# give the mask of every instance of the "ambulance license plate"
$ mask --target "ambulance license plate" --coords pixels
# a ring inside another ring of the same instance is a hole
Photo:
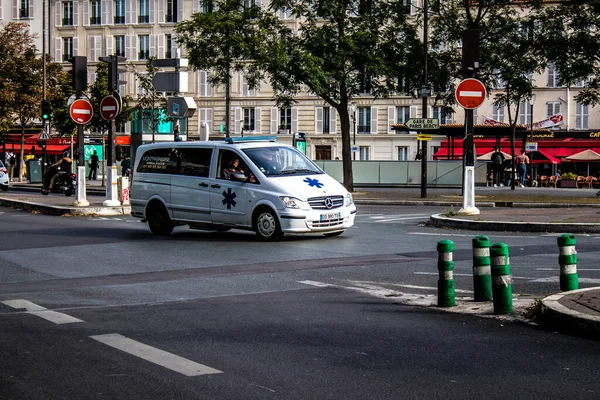
[[[322,214],[320,215],[320,219],[321,221],[335,219],[339,219],[341,216],[341,212],[337,212],[339,213],[334,213]]]

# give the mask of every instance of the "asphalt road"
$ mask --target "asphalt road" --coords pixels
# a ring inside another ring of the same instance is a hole
[[[458,295],[472,296],[471,238],[483,233],[435,229],[421,223],[443,208],[360,206],[356,226],[340,237],[287,237],[278,243],[262,243],[250,232],[213,233],[177,228],[169,238],[154,238],[145,225],[129,217],[85,218],[53,217],[0,208],[1,243],[0,266],[0,399],[17,399],[276,399],[457,398],[598,398],[600,388],[596,375],[598,352],[596,342],[558,334],[505,319],[460,314],[406,305],[406,300],[435,299],[437,279],[437,242],[443,238],[455,241],[455,276]],[[509,244],[515,293],[539,298],[558,291],[557,235],[488,233],[491,241]],[[600,269],[597,265],[599,235],[577,236],[578,265],[581,287],[599,286]]]

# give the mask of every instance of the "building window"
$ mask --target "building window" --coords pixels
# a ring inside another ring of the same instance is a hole
[[[165,58],[173,58],[172,36],[171,34],[170,34],[165,34]]]
[[[138,60],[145,60],[149,58],[149,35],[140,35],[139,38],[139,51]]]
[[[212,13],[214,8],[213,1],[211,0],[205,0],[201,2],[201,7],[200,12],[203,13]]]
[[[115,0],[114,24],[125,24],[125,0]]]
[[[244,108],[243,111],[243,125],[242,130],[255,131],[255,108]]]
[[[558,87],[559,87],[559,72],[553,64],[549,64],[548,67],[547,87],[551,88]]]
[[[123,35],[119,35],[114,37],[115,39],[115,55],[123,57],[125,57],[125,36]]]
[[[406,106],[398,106],[397,108],[396,106],[397,122],[399,124],[404,124],[409,118],[410,120],[410,107]]]
[[[73,56],[73,37],[63,38],[63,61],[66,62],[70,61]]]
[[[493,107],[492,115],[492,119],[498,122],[505,122],[505,109],[503,106],[499,106],[494,104]]]
[[[589,106],[583,104],[579,102],[576,102],[575,119],[575,129],[589,129]]]
[[[178,22],[177,17],[177,10],[178,6],[177,4],[177,0],[167,0],[166,3],[166,15],[165,20],[170,23],[174,23]]]
[[[150,22],[149,11],[149,0],[139,0],[139,6],[138,23],[142,24],[146,24]]]
[[[500,76],[500,71],[496,69],[493,72],[492,88],[495,89],[502,89],[506,87],[504,79]]]
[[[520,103],[519,110],[518,123],[520,124],[529,125],[531,122],[531,105],[528,100]]]
[[[93,25],[100,25],[101,23],[101,12],[102,14],[101,5],[101,1],[92,1],[91,4],[91,9],[90,24]]]
[[[331,111],[330,107],[323,107],[323,133],[330,133],[330,121]]]
[[[19,18],[22,19],[27,19],[30,17],[29,12],[30,0],[20,0],[19,5],[20,3],[19,14]]]
[[[562,105],[560,101],[555,101],[557,102],[547,102],[547,113],[546,117],[549,118],[555,115],[560,114],[561,114],[562,110],[561,112]]]
[[[408,147],[398,147],[397,150],[397,160],[402,161],[408,161]]]
[[[452,122],[452,114],[443,107],[433,107],[433,118],[435,118],[439,120],[440,124],[448,124]]]
[[[64,2],[62,3],[63,9],[63,14],[62,25],[65,26],[73,26],[73,3],[74,2],[70,1],[68,2]]]
[[[282,130],[288,130],[288,132],[291,132],[292,118],[292,112],[291,108],[283,108],[281,109],[280,110],[280,116],[279,129]]]
[[[371,133],[371,107],[359,107],[357,111],[358,111],[358,133]]]
[[[359,155],[360,153],[359,159],[365,161],[370,159],[369,156],[369,147],[365,146],[360,146],[359,149]]]

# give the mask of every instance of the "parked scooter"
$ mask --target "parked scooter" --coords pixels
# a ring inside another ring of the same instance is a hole
[[[71,196],[75,193],[76,181],[76,175],[74,174],[58,170],[58,167],[50,167],[48,171],[45,174],[43,181],[41,192],[44,196],[50,193],[62,193],[66,196]],[[49,189],[49,184],[52,178],[55,174],[59,175],[55,178],[52,189]]]

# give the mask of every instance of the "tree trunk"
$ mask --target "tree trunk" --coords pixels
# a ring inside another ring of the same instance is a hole
[[[353,192],[353,179],[352,158],[351,149],[350,126],[350,121],[348,109],[348,104],[341,103],[338,109],[338,113],[340,117],[341,130],[342,134],[342,147],[343,181],[344,186],[349,192]]]
[[[23,182],[23,178],[24,160],[24,144],[25,128],[23,122],[21,125],[21,134],[20,143],[21,147],[20,152],[20,157],[19,178],[19,182]]]

